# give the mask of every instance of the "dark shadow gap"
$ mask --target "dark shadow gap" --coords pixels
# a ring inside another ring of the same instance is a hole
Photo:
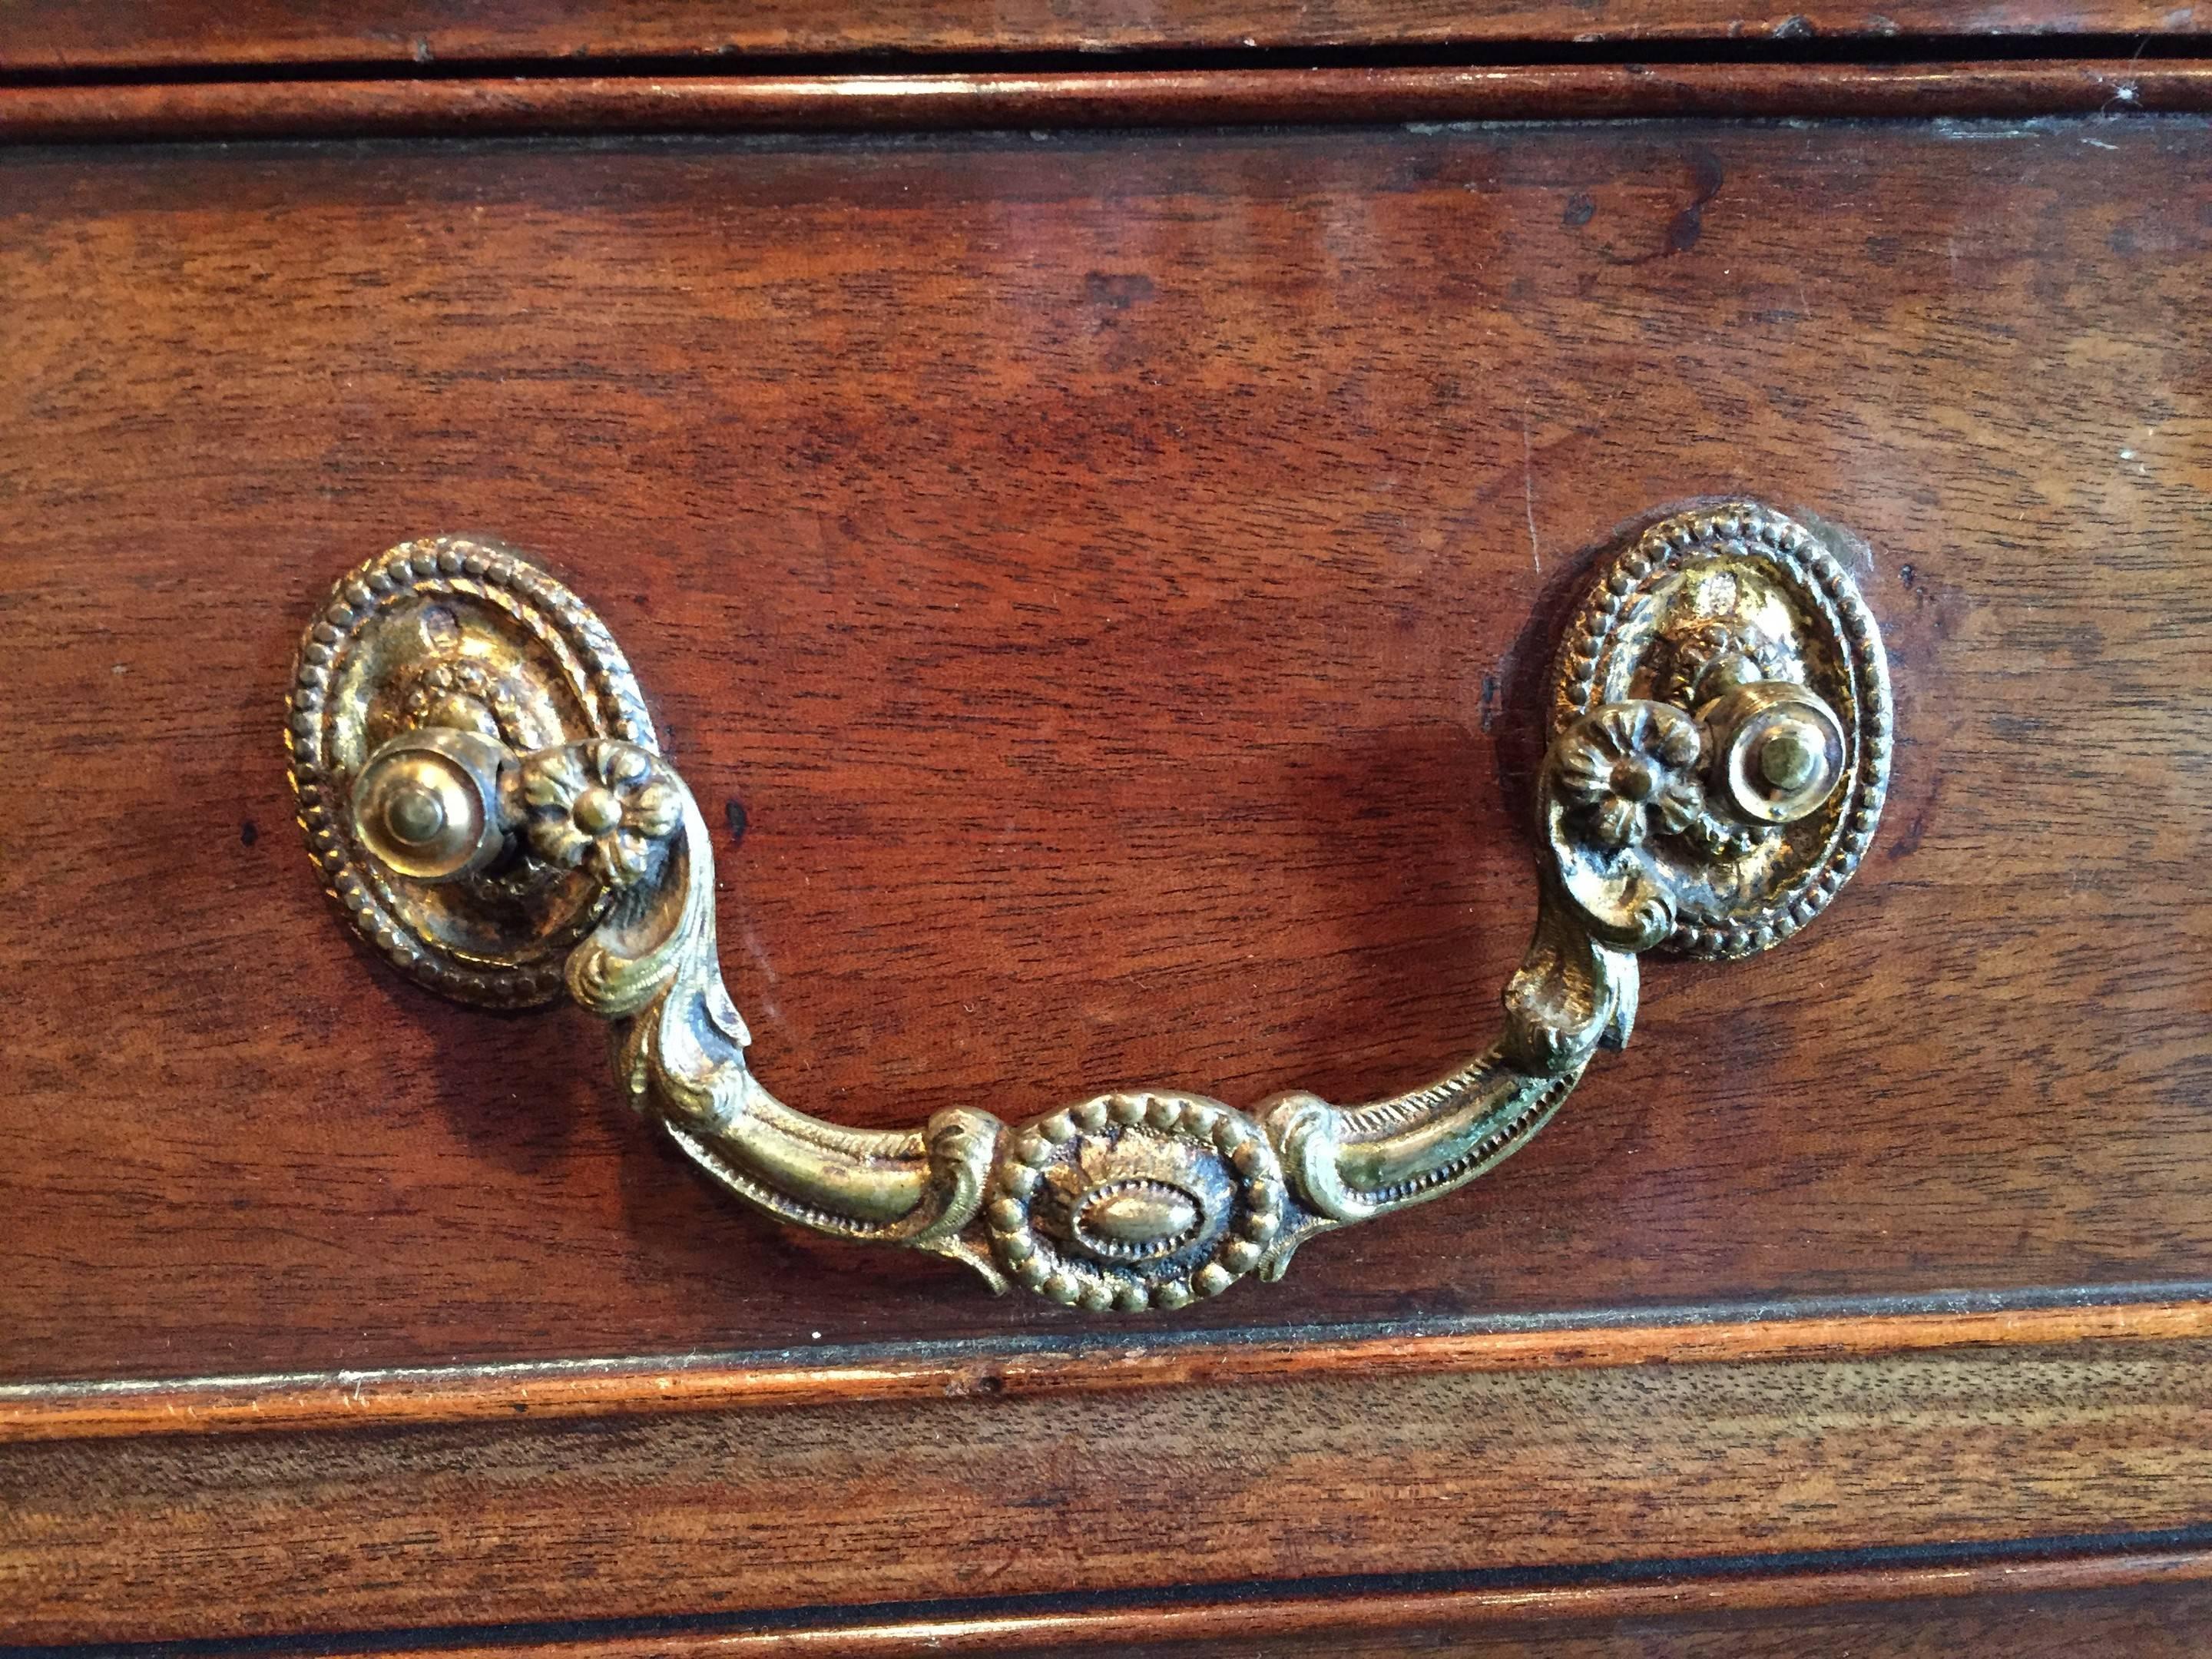
[[[90,70],[0,67],[0,86],[72,87],[317,82],[416,82],[510,78],[541,81],[643,78],[775,79],[820,76],[1036,74],[1386,68],[1477,68],[1707,64],[1803,67],[1826,64],[1981,64],[2082,58],[2165,60],[2212,52],[2212,34],[2051,33],[2014,35],[1858,34],[1744,40],[1687,39],[1579,42],[1530,40],[1435,46],[1415,44],[1281,48],[1136,48],[1075,52],[884,51],[824,54],[705,52],[680,55],[365,61],[303,61]]]

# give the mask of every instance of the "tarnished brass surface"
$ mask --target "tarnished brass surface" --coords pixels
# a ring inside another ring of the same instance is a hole
[[[401,545],[342,579],[303,641],[291,702],[292,774],[312,854],[352,924],[404,971],[448,996],[499,1007],[572,997],[618,1025],[617,1081],[720,1185],[781,1219],[830,1233],[923,1249],[967,1262],[999,1290],[1013,1282],[1089,1310],[1175,1309],[1253,1274],[1273,1279],[1310,1236],[1446,1194],[1509,1157],[1551,1117],[1599,1048],[1625,1044],[1635,1019],[1641,951],[1734,958],[1774,945],[1820,913],[1857,866],[1880,814],[1890,760],[1891,710],[1879,629],[1832,550],[1808,529],[1756,503],[1732,502],[1670,516],[1625,542],[1603,565],[1571,623],[1554,671],[1551,744],[1540,770],[1541,899],[1534,939],[1505,993],[1505,1030],[1494,1045],[1444,1077],[1385,1100],[1345,1108],[1295,1091],[1244,1111],[1168,1089],[1107,1094],[1013,1127],[981,1111],[947,1110],[913,1132],[844,1130],[783,1105],[746,1065],[747,1031],[723,984],[716,953],[710,839],[691,793],[660,751],[632,672],[599,619],[563,587],[500,545],[447,536]]]

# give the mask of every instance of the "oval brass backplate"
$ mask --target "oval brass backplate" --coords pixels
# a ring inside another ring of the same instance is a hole
[[[410,976],[453,998],[490,1006],[531,1006],[560,997],[567,959],[604,916],[610,893],[583,872],[541,860],[506,856],[466,870],[465,880],[428,876],[377,854],[392,840],[356,816],[354,798],[373,756],[407,732],[470,732],[515,757],[600,736],[654,747],[654,732],[630,668],[597,617],[553,580],[500,546],[459,538],[441,538],[396,548],[346,576],[327,599],[300,647],[290,718],[292,776],[312,855],[356,927]],[[501,823],[495,799],[485,816],[495,832]]]
[[[1606,703],[1650,699],[1692,711],[1716,735],[1705,806],[1680,834],[1650,843],[1677,908],[1668,948],[1703,958],[1740,957],[1777,943],[1816,916],[1857,867],[1880,816],[1890,758],[1892,707],[1877,625],[1836,555],[1797,523],[1765,510],[1739,508],[1675,515],[1632,540],[1605,562],[1570,622],[1559,657],[1552,713],[1555,733]],[[1776,777],[1785,752],[1799,763],[1801,775]]]

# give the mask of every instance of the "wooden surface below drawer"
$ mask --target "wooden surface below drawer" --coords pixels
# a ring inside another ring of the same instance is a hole
[[[1545,1618],[1536,1611],[1553,1598],[1526,1588],[1463,1596],[1357,1598],[1331,1603],[1237,1601],[1194,1610],[1150,1605],[1097,1613],[951,1618],[924,1613],[825,1627],[691,1626],[635,1633],[520,1637],[478,1645],[371,1650],[409,1659],[882,1659],[892,1654],[988,1653],[999,1659],[1033,1659],[1034,1655],[1162,1655],[1181,1659],[1334,1659],[1445,1652],[1468,1659],[1802,1659],[1808,1654],[1848,1654],[1851,1659],[1945,1659],[1960,1652],[2004,1654],[2007,1659],[2077,1659],[2085,1653],[2143,1659],[2193,1659],[2212,1613],[2212,1589],[2197,1579],[2084,1590],[2057,1587],[2034,1568],[2012,1570],[2020,1582],[1988,1594],[1956,1587],[1984,1577],[1969,1568],[1880,1574],[1886,1593],[1873,1605],[1820,1606],[1786,1601],[1749,1612],[1688,1610],[1709,1585],[1671,1581],[1636,1597],[1597,1594],[1592,1603],[1643,1601],[1642,1610]],[[1832,1576],[1808,1574],[1759,1583],[1760,1590],[1820,1595],[1839,1588]],[[2166,1559],[2129,1557],[2125,1565],[2156,1571]],[[1910,1599],[1941,1582],[1933,1599]]]
[[[1034,1659],[1035,1655],[1167,1655],[1177,1659],[1340,1659],[1446,1652],[1467,1659],[1802,1659],[1812,1653],[1862,1659],[1945,1659],[1960,1652],[2004,1654],[2006,1659],[2078,1659],[2084,1654],[2145,1659],[2195,1659],[2212,1609],[2199,1559],[2180,1558],[2187,1579],[2082,1589],[2069,1587],[2075,1570],[2142,1569],[2154,1575],[2178,1563],[2164,1556],[2130,1556],[2044,1570],[2040,1563],[1983,1571],[1960,1566],[1871,1573],[1872,1604],[1820,1605],[1795,1599],[1839,1591],[1838,1576],[1814,1572],[1724,1586],[1778,1596],[1747,1611],[1700,1606],[1718,1582],[1666,1580],[1623,1594],[1503,1587],[1488,1593],[1233,1601],[1194,1608],[1153,1604],[1083,1612],[951,1617],[933,1609],[802,1626],[710,1621],[602,1634],[507,1632],[489,1642],[422,1648],[316,1644],[319,1654],[375,1652],[404,1659],[883,1659],[900,1654],[990,1654],[996,1659]],[[1547,1615],[1553,1603],[1621,1610]],[[1995,1591],[1971,1591],[1963,1586],[2010,1577]]]
[[[1947,1593],[1924,1570],[1950,1570],[1960,1591],[2027,1588],[2203,1578],[2212,1473],[2205,1344],[2153,1342],[1821,1361],[1365,1376],[1353,1370],[1097,1395],[973,1394],[896,1405],[853,1401],[580,1421],[435,1424],[319,1432],[288,1430],[21,1444],[1,1449],[0,1600],[18,1642],[86,1642],[732,1615],[814,1608],[816,1623],[851,1625],[864,1605],[942,1602],[941,1620],[988,1620],[994,1599],[1189,1590],[1186,1606],[1303,1598],[1306,1626],[1330,1623],[1325,1602],[1358,1597],[1401,1626],[1510,1620],[1516,1590],[1529,1617],[1601,1617]],[[998,1608],[1047,1635],[1051,1607],[1031,1599]],[[2087,1549],[2103,1565],[2051,1565]],[[927,1625],[927,1606],[883,1620]]]
[[[295,631],[335,573],[406,535],[477,527],[538,551],[608,618],[657,701],[676,757],[724,829],[721,932],[762,1073],[796,1102],[853,1124],[907,1123],[957,1103],[1023,1116],[1115,1082],[1178,1081],[1242,1103],[1292,1084],[1352,1099],[1421,1077],[1486,1041],[1534,909],[1526,798],[1558,613],[1613,526],[1664,501],[1741,489],[1860,532],[1899,689],[1896,787],[1870,862],[1816,931],[1753,963],[1650,968],[1638,1032],[1523,1156],[1452,1200],[1307,1247],[1283,1285],[1244,1287],[1181,1320],[1212,1327],[2201,1279],[2208,1272],[2207,598],[2212,133],[2195,118],[2008,125],[1653,125],[954,138],[16,151],[0,158],[0,706],[21,789],[0,842],[10,1025],[0,1195],[18,1249],[0,1295],[0,1375],[153,1376],[1070,1331],[1073,1317],[1028,1297],[994,1303],[955,1269],[792,1237],[715,1198],[615,1103],[600,1033],[573,1012],[499,1020],[439,1003],[349,944],[292,831],[278,728]]]

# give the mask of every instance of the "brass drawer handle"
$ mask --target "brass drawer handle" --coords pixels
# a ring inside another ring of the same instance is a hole
[[[1822,909],[1857,866],[1880,815],[1891,755],[1891,706],[1881,635],[1850,576],[1811,531],[1756,503],[1731,502],[1667,517],[1619,545],[1585,592],[1557,659],[1538,801],[1543,845],[1540,921],[1505,994],[1505,1031],[1492,1047],[1443,1077],[1391,1098],[1346,1108],[1291,1091],[1247,1112],[1180,1091],[1115,1091],[1012,1127],[981,1110],[947,1109],[911,1132],[843,1129],[786,1107],[757,1080],[717,962],[711,842],[693,796],[660,750],[636,680],[602,622],[562,586],[496,544],[447,536],[400,545],[343,578],[303,639],[290,705],[292,775],[313,856],[351,924],[410,975],[458,1000],[508,1008],[569,995],[617,1025],[617,1075],[630,1100],[722,1187],[780,1218],[830,1234],[921,1248],[1087,1310],[1176,1308],[1254,1273],[1272,1280],[1314,1234],[1443,1195],[1502,1161],[1549,1120],[1597,1049],[1626,1042],[1638,1004],[1638,952],[1661,946],[1704,959],[1742,957],[1778,943]]]

